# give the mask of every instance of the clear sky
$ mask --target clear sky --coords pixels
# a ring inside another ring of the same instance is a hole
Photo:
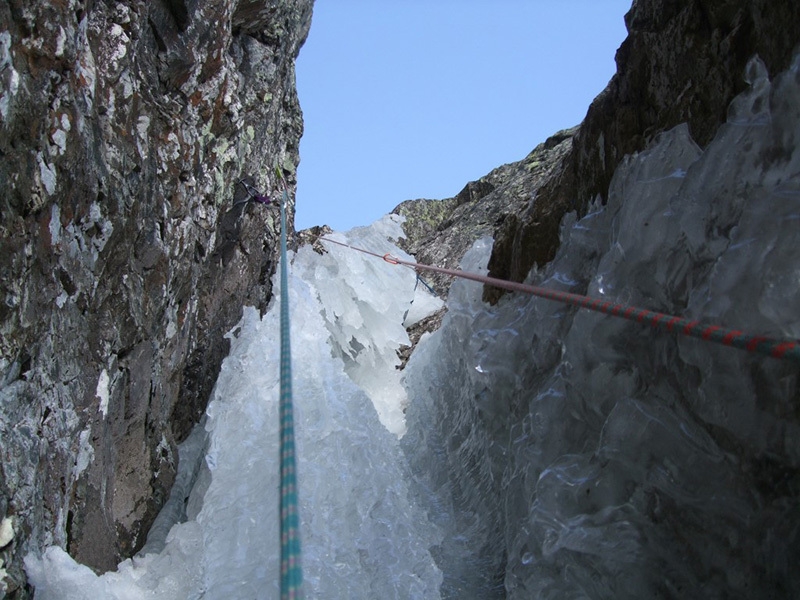
[[[339,231],[371,223],[406,199],[453,197],[469,182],[500,165],[522,159],[550,134],[581,122],[593,98],[603,90],[616,69],[613,55],[626,36],[623,18],[632,0],[316,0],[310,33],[297,61],[297,85],[306,128],[300,146],[301,162],[298,172],[296,229],[325,224]]]

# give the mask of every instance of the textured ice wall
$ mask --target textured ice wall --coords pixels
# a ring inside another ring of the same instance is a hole
[[[369,395],[383,424],[393,433],[401,436],[405,431],[404,409],[407,403],[405,391],[400,382],[398,347],[411,343],[405,327],[439,309],[444,303],[430,294],[421,286],[415,285],[416,277],[414,270],[398,265],[390,266],[385,262],[330,242],[325,245],[329,252],[299,267],[307,280],[320,282],[336,280],[336,286],[318,285],[318,291],[326,324],[331,335],[333,352],[343,360],[347,374]],[[382,255],[386,253],[407,261],[414,259],[390,242],[404,236],[401,226],[403,216],[387,215],[370,226],[355,228],[344,234],[335,233],[327,237]]]
[[[519,342],[519,333],[499,320],[495,311],[481,301],[480,284],[455,279],[448,297],[448,310],[440,330],[421,339],[406,368],[404,379],[411,401],[407,413],[408,431],[402,442],[416,481],[415,490],[422,505],[428,507],[429,519],[446,534],[435,555],[444,575],[442,598],[503,599],[503,492],[499,486],[503,473],[508,421],[507,391],[518,377],[513,370],[526,350]],[[485,274],[492,243],[490,237],[477,241],[461,262],[461,269]]]
[[[413,272],[352,251],[319,256],[309,247],[301,247],[292,263],[290,287],[301,528],[306,597],[312,598],[438,598],[441,576],[428,549],[439,542],[438,531],[427,522],[424,512],[409,501],[406,482],[409,478],[397,437],[381,424],[367,394],[348,377],[341,356],[384,370],[403,339],[402,321],[415,295]],[[278,598],[278,385],[279,319],[276,302],[261,321],[254,309],[246,309],[241,323],[230,334],[232,349],[223,364],[207,414],[205,454],[186,506],[186,521],[172,527],[161,550],[123,562],[118,571],[98,577],[57,548],[49,548],[43,558],[28,557],[29,578],[37,587],[37,600],[154,599],[158,600]],[[397,217],[386,217],[372,228],[363,228],[348,237],[349,242],[379,245],[382,252],[402,253],[386,241],[386,235],[396,233]],[[148,549],[159,550],[166,523],[161,523],[148,543]],[[169,511],[179,515],[181,505]]]
[[[800,510],[800,426],[798,366],[687,338],[677,339],[622,320],[524,296],[508,296],[494,309],[480,303],[480,288],[461,281],[454,286],[443,328],[418,348],[405,371],[411,403],[404,446],[419,476],[418,494],[429,502],[431,517],[446,532],[438,559],[445,575],[444,597],[491,597],[473,587],[496,588],[496,597],[526,598],[800,598]],[[539,285],[600,297],[759,333],[795,339],[800,337],[800,61],[771,84],[759,60],[753,60],[746,74],[752,87],[732,103],[727,122],[704,152],[693,143],[685,125],[665,133],[646,151],[624,161],[613,179],[607,206],[596,206],[581,220],[565,219],[558,258],[529,279]],[[486,260],[488,250],[477,247],[467,261]],[[484,565],[482,574],[463,566],[472,548],[471,565]]]

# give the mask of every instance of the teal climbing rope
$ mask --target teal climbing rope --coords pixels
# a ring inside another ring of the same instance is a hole
[[[280,397],[279,405],[280,423],[280,534],[281,544],[280,587],[282,600],[296,600],[302,598],[302,575],[295,446],[292,391],[288,278],[286,229],[286,206],[289,201],[285,183],[280,208],[281,223],[280,260],[281,267],[280,280],[281,287],[280,306]]]

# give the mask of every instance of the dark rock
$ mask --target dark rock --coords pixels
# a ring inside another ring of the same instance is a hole
[[[523,160],[499,167],[477,181],[469,182],[455,197],[443,200],[412,200],[401,203],[392,212],[404,216],[403,230],[407,237],[399,241],[398,245],[414,256],[419,263],[449,268],[457,268],[465,252],[481,237],[492,234],[498,224],[512,221],[554,172],[561,168],[570,149],[577,127],[556,133],[538,146]],[[399,353],[402,370],[423,333],[434,331],[440,327],[446,308],[408,329],[411,345],[402,348]],[[453,276],[421,271],[418,276],[440,297],[447,298]]]
[[[495,189],[493,185],[487,181],[483,180],[469,182],[455,198],[456,204],[458,206],[468,202],[474,202],[479,200],[489,194]]]
[[[657,134],[684,122],[688,122],[693,139],[704,147],[725,120],[727,105],[747,86],[742,76],[747,60],[757,53],[772,74],[789,67],[793,50],[799,42],[800,4],[791,0],[641,0],[635,2],[625,19],[629,35],[616,54],[617,72],[607,87],[592,103],[564,163],[529,201],[525,209],[504,219],[496,229],[496,241],[489,265],[491,276],[522,282],[534,264],[544,265],[552,259],[558,246],[558,231],[562,217],[569,211],[584,212],[589,202],[598,196],[606,198],[611,177],[623,156],[641,150]],[[495,302],[503,292],[487,287],[483,298]]]
[[[444,316],[447,311],[446,307],[443,307],[433,314],[421,320],[417,323],[406,329],[409,335],[410,345],[403,345],[398,349],[397,354],[401,361],[400,365],[396,366],[398,370],[404,370],[409,359],[424,333],[432,332],[436,330],[441,326]]]
[[[150,523],[169,492],[176,466],[175,447],[203,412],[228,343],[222,337],[240,318],[243,304],[266,307],[276,255],[277,208],[249,203],[234,206],[238,178],[249,175],[260,189],[278,188],[273,167],[278,164],[292,187],[302,120],[294,86],[294,61],[310,25],[312,0],[99,2],[84,4],[14,0],[0,4],[0,176],[3,192],[0,210],[0,509],[16,521],[13,547],[4,549],[9,587],[26,597],[22,556],[51,542],[66,547],[76,559],[97,569],[109,569],[141,547]]]
[[[311,245],[314,251],[320,254],[324,254],[326,251],[319,238],[334,232],[328,225],[323,225],[321,226],[315,226],[298,232],[296,238],[296,243],[299,245]]]
[[[412,200],[401,203],[392,212],[406,217],[403,227],[407,237],[398,244],[405,250],[416,257],[417,262],[448,268],[457,268],[463,255],[478,238],[492,234],[499,225],[513,218],[529,204],[541,186],[559,170],[570,150],[577,127],[559,132],[538,146],[523,160],[497,168],[478,180],[469,183],[453,198],[442,200]],[[445,275],[425,273],[424,277],[442,298],[447,296],[452,277]]]

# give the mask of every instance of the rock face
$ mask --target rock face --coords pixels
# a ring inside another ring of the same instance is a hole
[[[491,276],[521,281],[535,264],[543,265],[552,260],[559,245],[558,232],[563,215],[575,209],[582,215],[589,202],[599,195],[605,200],[613,173],[624,156],[639,151],[657,134],[684,122],[688,122],[691,134],[698,144],[706,146],[724,120],[728,105],[747,85],[742,76],[748,59],[755,54],[759,55],[771,73],[779,73],[789,67],[793,49],[799,43],[800,4],[792,0],[636,0],[625,19],[629,35],[616,54],[617,72],[605,90],[592,103],[564,161],[535,193],[523,211],[509,215],[495,230],[495,244],[489,266]],[[495,302],[502,292],[487,288],[483,296]]]
[[[406,217],[402,227],[407,237],[398,241],[399,246],[414,256],[419,263],[449,268],[458,268],[461,258],[474,242],[484,236],[492,235],[494,229],[513,215],[525,208],[540,187],[554,176],[554,170],[561,168],[572,146],[572,141],[578,127],[556,133],[538,146],[523,160],[496,168],[488,174],[476,181],[469,182],[455,197],[442,200],[419,199],[404,201],[391,212]],[[403,369],[424,333],[432,332],[440,327],[446,311],[446,307],[408,329],[411,345],[403,347],[399,355]],[[418,275],[440,298],[447,298],[453,277],[437,273],[425,272]]]
[[[524,209],[541,186],[552,177],[570,151],[577,127],[557,133],[538,146],[523,160],[499,167],[478,180],[469,183],[455,197],[443,200],[408,200],[399,205],[392,211],[407,218],[402,227],[408,237],[400,242],[400,246],[415,257],[418,262],[456,269],[462,256],[478,238],[492,234],[494,229],[512,215]],[[425,277],[440,296],[446,296],[452,279],[450,276],[425,273]]]
[[[26,597],[21,559],[29,549],[52,543],[64,545],[78,561],[105,570],[143,545],[145,532],[170,489],[176,465],[175,446],[203,411],[227,347],[223,334],[239,320],[243,304],[265,307],[276,257],[277,207],[247,203],[241,177],[263,190],[277,190],[276,165],[292,187],[302,120],[294,86],[294,60],[310,26],[312,0],[166,0],[86,3],[8,0],[0,3],[0,209],[0,517],[11,516],[15,536],[1,553],[9,574],[4,583],[11,597]]]

